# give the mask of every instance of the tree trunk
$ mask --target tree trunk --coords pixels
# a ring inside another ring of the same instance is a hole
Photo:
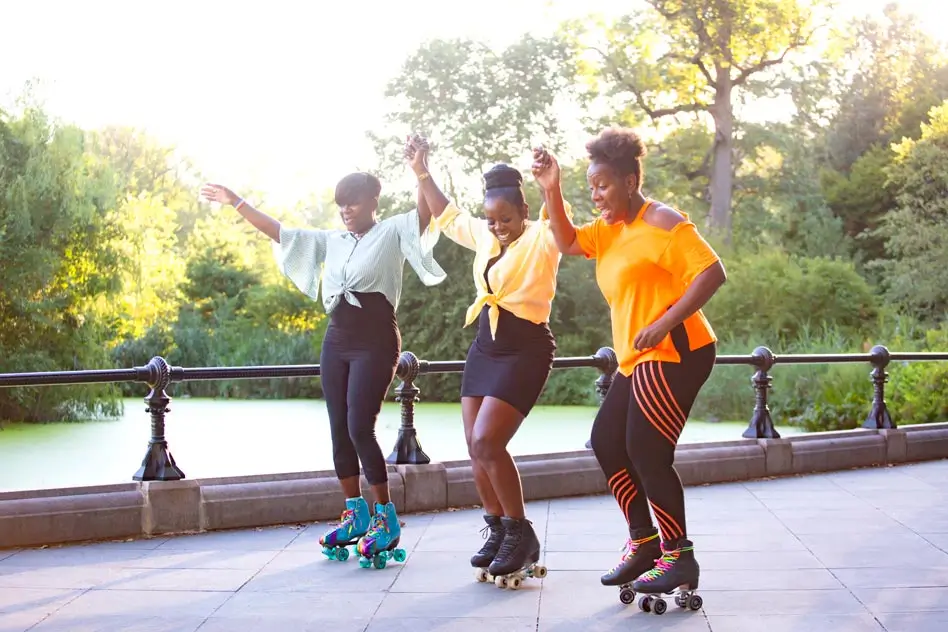
[[[716,69],[716,86],[714,102],[709,109],[714,121],[715,133],[710,185],[711,211],[709,221],[709,231],[722,236],[727,244],[731,242],[731,209],[732,187],[733,114],[731,102],[732,85],[729,68],[718,65]]]

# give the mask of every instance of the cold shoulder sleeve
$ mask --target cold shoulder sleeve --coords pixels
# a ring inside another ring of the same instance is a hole
[[[669,242],[659,258],[658,264],[687,286],[691,284],[697,276],[719,260],[718,255],[698,232],[694,222],[686,221],[678,224],[672,229]]]

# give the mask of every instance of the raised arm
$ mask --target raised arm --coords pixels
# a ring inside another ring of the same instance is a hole
[[[256,209],[238,196],[231,190],[223,186],[214,184],[205,184],[201,190],[201,194],[206,200],[235,206],[237,211],[255,227],[276,243],[280,243],[280,233],[281,225],[279,221],[263,212]]]
[[[421,213],[421,198],[426,202],[428,212],[436,218],[440,217],[449,203],[448,199],[431,177],[428,169],[427,160],[429,145],[425,139],[416,134],[407,141],[406,145],[405,154],[412,169],[419,181],[419,213]]]
[[[548,215],[550,220],[550,228],[560,252],[567,255],[585,255],[576,238],[576,228],[566,213],[561,186],[559,165],[553,156],[542,147],[534,148],[534,161],[532,169],[535,178],[542,188]]]

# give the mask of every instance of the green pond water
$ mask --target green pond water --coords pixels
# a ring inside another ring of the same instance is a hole
[[[166,437],[175,460],[188,478],[251,475],[332,469],[332,454],[325,408],[323,400],[223,400],[182,398],[172,401],[166,424]],[[142,399],[126,399],[123,417],[113,421],[60,424],[5,424],[0,432],[0,492],[129,482],[142,461],[150,434],[150,422]],[[513,455],[520,455],[583,450],[596,411],[596,407],[537,406],[509,445]],[[422,448],[434,461],[468,458],[460,420],[460,404],[418,403],[414,420]],[[713,423],[691,420],[685,426],[681,443],[739,439],[748,421]],[[376,431],[386,457],[392,451],[400,423],[400,409],[397,403],[385,403]],[[778,427],[783,436],[800,432],[797,428]]]

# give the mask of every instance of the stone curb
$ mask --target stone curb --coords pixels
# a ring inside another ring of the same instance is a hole
[[[150,537],[177,533],[266,526],[337,519],[345,501],[332,470],[311,472],[40,490],[0,494],[0,549],[135,537]],[[893,430],[857,430],[814,433],[778,439],[755,439],[680,445],[674,463],[685,485],[699,485],[948,458],[948,423],[906,426]],[[391,495],[400,513],[431,511],[479,504],[469,461],[452,461],[418,466],[389,466]],[[517,457],[525,498],[531,500],[608,493],[606,482],[591,450]]]

